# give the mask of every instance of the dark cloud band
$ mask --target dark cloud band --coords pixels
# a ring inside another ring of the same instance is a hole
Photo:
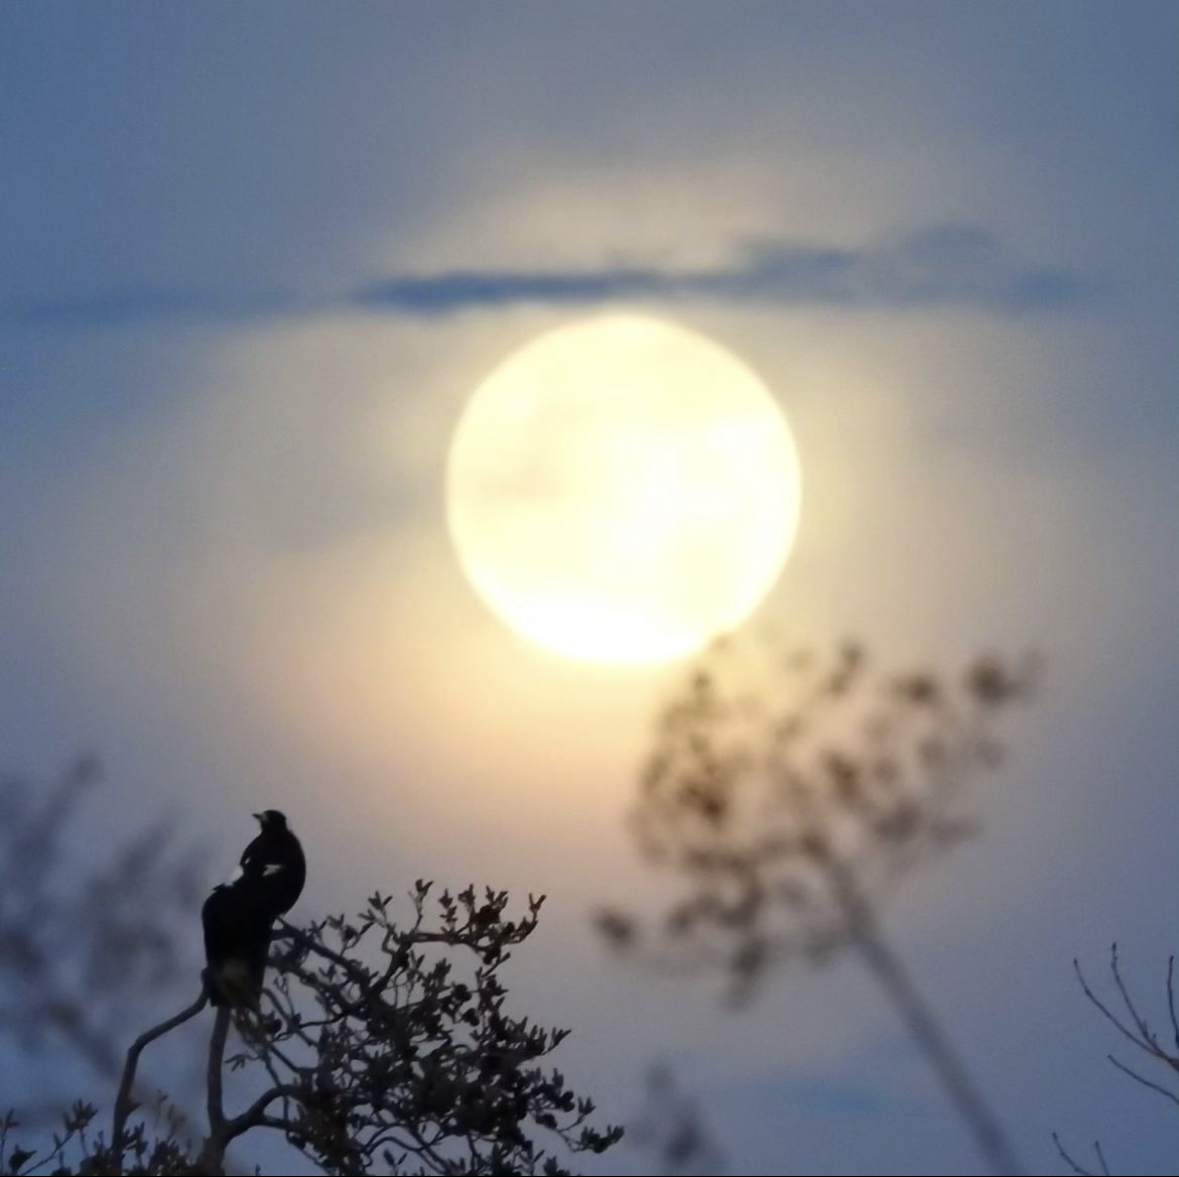
[[[958,306],[1005,314],[1061,309],[1093,292],[1092,282],[1066,269],[1030,267],[1013,258],[991,230],[952,223],[857,249],[766,241],[745,245],[729,263],[706,268],[680,269],[636,265],[562,270],[462,269],[392,276],[331,297],[315,298],[280,293],[240,294],[174,290],[143,290],[6,304],[0,314],[9,323],[111,324],[142,319],[211,318],[236,319],[318,313],[355,309],[406,316],[427,317],[521,305],[590,306],[611,302],[709,301],[754,304],[907,309]]]

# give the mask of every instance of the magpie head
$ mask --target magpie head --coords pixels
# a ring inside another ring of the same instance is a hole
[[[287,828],[285,815],[277,810],[269,809],[253,815],[260,824],[263,831],[268,833],[282,831]]]

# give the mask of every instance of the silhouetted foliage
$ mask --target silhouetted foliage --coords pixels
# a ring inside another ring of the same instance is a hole
[[[1128,1065],[1112,1054],[1107,1056],[1114,1067],[1143,1087],[1154,1092],[1179,1107],[1179,1019],[1175,986],[1175,959],[1172,955],[1168,961],[1166,988],[1167,1033],[1165,1039],[1152,1029],[1140,1006],[1131,995],[1121,972],[1117,945],[1113,944],[1110,955],[1110,971],[1119,1011],[1096,995],[1076,960],[1074,967],[1081,988],[1086,998],[1101,1014],[1139,1053],[1150,1060],[1160,1078],[1156,1080]],[[1097,1169],[1084,1168],[1065,1147],[1055,1132],[1053,1138],[1059,1153],[1074,1173],[1087,1177],[1109,1177],[1111,1172],[1101,1142],[1095,1140],[1093,1148]]]
[[[265,990],[260,1011],[216,1009],[207,1062],[207,1127],[199,1142],[187,1139],[182,1121],[164,1100],[145,1110],[131,1097],[142,1050],[205,1009],[208,994],[134,1041],[127,1057],[109,1131],[94,1132],[95,1108],[75,1104],[54,1142],[36,1154],[10,1142],[16,1125],[9,1119],[0,1137],[8,1172],[186,1175],[223,1173],[227,1147],[254,1130],[276,1132],[328,1174],[562,1174],[561,1159],[537,1142],[546,1134],[570,1152],[603,1152],[620,1138],[622,1129],[592,1127],[593,1101],[576,1096],[546,1060],[568,1032],[540,1028],[507,1013],[500,971],[513,949],[534,932],[542,899],[530,899],[527,915],[508,919],[505,892],[444,892],[430,902],[431,884],[419,881],[412,894],[414,917],[404,928],[390,920],[390,898],[374,894],[358,916],[328,918],[303,928],[281,923],[271,961],[273,984]],[[250,1072],[263,1088],[238,1112],[225,1111],[224,1070]],[[225,1057],[231,1019],[235,1019],[241,1047]]]
[[[978,658],[952,679],[922,670],[897,673],[875,669],[862,646],[848,643],[830,659],[769,646],[751,651],[730,640],[718,644],[695,666],[659,718],[631,821],[639,851],[651,865],[674,875],[684,889],[652,929],[631,912],[601,912],[598,926],[614,947],[657,961],[715,969],[725,978],[731,1000],[748,1002],[770,969],[794,958],[824,962],[846,947],[855,950],[897,1009],[997,1173],[1019,1170],[1013,1150],[881,930],[880,904],[903,877],[976,834],[979,825],[966,805],[965,785],[1003,757],[996,726],[1003,713],[1030,694],[1035,666],[1029,658],[1016,665],[991,655]]]

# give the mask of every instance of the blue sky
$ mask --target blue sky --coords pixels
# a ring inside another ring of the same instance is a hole
[[[603,955],[586,922],[594,903],[656,888],[632,855],[623,822],[652,713],[675,671],[578,667],[524,645],[483,608],[463,579],[445,533],[445,449],[467,397],[504,355],[545,330],[606,308],[643,309],[712,335],[758,371],[789,416],[802,461],[804,505],[798,545],[759,617],[821,646],[855,632],[889,657],[951,666],[979,648],[1038,646],[1049,667],[1038,701],[1011,731],[1012,758],[981,803],[987,834],[907,889],[890,912],[893,937],[977,1070],[1034,1172],[1061,1172],[1049,1133],[1082,1144],[1100,1134],[1117,1172],[1173,1172],[1173,1123],[1103,1061],[1113,1044],[1075,989],[1074,955],[1098,975],[1114,938],[1142,992],[1159,996],[1179,914],[1171,880],[1179,761],[1179,227],[1179,8],[1167,3],[637,3],[611,7],[571,0],[559,5],[9,4],[0,29],[0,770],[44,780],[81,748],[97,750],[108,770],[101,831],[133,814],[175,813],[230,866],[256,809],[277,804],[304,835],[312,862],[305,916],[428,877],[549,892],[548,919],[518,974],[519,1001],[572,1030],[563,1065],[617,1119],[633,1108],[648,1064],[670,1059],[702,1101],[737,1173],[975,1173],[980,1161],[876,993],[848,960],[820,973],[788,972],[744,1015],[723,1014],[704,985],[656,983]]]

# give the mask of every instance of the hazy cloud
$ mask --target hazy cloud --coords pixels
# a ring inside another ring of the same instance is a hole
[[[735,251],[732,260],[712,267],[680,269],[636,264],[582,269],[460,268],[394,275],[330,296],[317,297],[280,292],[247,295],[194,290],[144,289],[3,305],[0,315],[6,322],[105,325],[146,319],[271,317],[355,309],[413,317],[439,316],[463,311],[523,305],[589,306],[611,301],[698,301],[907,309],[940,306],[965,306],[1008,315],[1070,306],[1094,291],[1094,282],[1070,269],[1029,265],[1014,257],[991,230],[973,225],[945,224],[857,248],[767,240],[748,244]]]

